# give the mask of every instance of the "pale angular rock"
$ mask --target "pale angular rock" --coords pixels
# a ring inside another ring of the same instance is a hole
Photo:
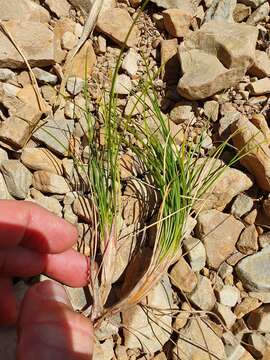
[[[248,70],[248,73],[251,75],[259,78],[270,77],[270,60],[266,52],[258,50],[256,50],[255,55],[255,62],[252,67]]]
[[[211,5],[207,11],[206,11],[204,19],[204,22],[208,22],[212,20],[219,21],[227,21],[232,23],[234,22],[233,18],[233,14],[236,4],[237,0],[213,0]]]
[[[183,245],[185,253],[187,253],[188,260],[192,270],[194,271],[198,271],[202,270],[205,265],[206,261],[206,253],[205,248],[202,242],[198,239],[194,238],[190,236],[190,237],[187,238],[183,240]]]
[[[97,54],[104,54],[106,53],[107,43],[105,38],[101,35],[99,35],[97,39],[97,45],[96,43],[97,48],[96,50]]]
[[[197,31],[191,33],[179,47],[179,55],[183,73],[183,77],[179,80],[178,90],[181,95],[189,99],[203,99],[231,86],[240,81],[248,68],[254,61],[257,36],[257,31],[254,27],[243,24],[232,24],[220,21],[211,21],[206,23]],[[222,51],[217,50],[222,48]]]
[[[252,209],[253,205],[253,199],[248,196],[244,194],[239,194],[236,198],[231,208],[231,214],[235,216],[236,217],[240,218],[250,211]]]
[[[132,19],[126,9],[114,8],[107,11],[103,11],[98,18],[97,25],[98,30],[108,36],[114,41],[121,46],[125,45],[128,47],[134,47],[137,45],[139,38],[139,31],[136,25],[133,28],[128,39],[125,44],[126,37],[129,30],[132,25]]]
[[[252,332],[248,337],[248,342],[250,345],[248,348],[250,352],[255,358],[255,359],[259,359],[268,360],[267,351],[269,355],[268,348],[269,350],[270,339],[268,334],[267,333],[268,336],[264,336],[261,334],[254,332]]]
[[[193,16],[193,14],[189,12],[179,9],[169,9],[162,12],[164,21],[164,26],[167,32],[173,37],[183,37],[188,33],[191,23]]]
[[[244,166],[255,176],[257,184],[264,190],[270,191],[270,165],[269,161],[270,155],[270,151],[266,142],[264,134],[244,116],[242,116],[231,125],[231,130],[234,135],[232,139],[235,147],[239,150],[244,149],[244,155],[246,152],[246,155],[240,159],[240,163]]]
[[[249,327],[249,328],[260,331],[265,333],[269,333],[270,331],[270,306],[268,303],[267,305],[263,305],[259,308],[251,313],[248,318],[247,323]]]
[[[266,77],[264,78],[251,83],[247,86],[247,88],[253,96],[254,95],[262,95],[270,93],[270,78]]]
[[[33,175],[33,187],[38,190],[44,193],[59,194],[64,194],[70,191],[70,187],[68,183],[62,176],[46,171],[45,171],[39,170],[41,171],[36,171]]]
[[[5,200],[12,199],[12,196],[9,194],[7,186],[3,176],[1,172],[0,173],[0,198],[1,200]]]
[[[249,292],[249,296],[253,298],[258,299],[259,301],[263,303],[268,303],[266,304],[270,303],[270,292]]]
[[[0,17],[1,20],[12,20],[31,21],[44,23],[48,23],[50,20],[50,16],[47,10],[42,7],[38,4],[30,0],[19,0],[21,1],[13,0],[8,1],[4,0],[1,0],[0,3],[1,12]]]
[[[178,331],[181,329],[186,325],[189,318],[191,314],[192,309],[191,307],[187,302],[183,302],[181,306],[181,311],[177,315],[173,323],[173,328],[177,330]]]
[[[95,360],[112,360],[114,357],[114,353],[113,349],[114,347],[114,343],[112,338],[111,338],[101,343],[96,340],[95,339],[93,352]]]
[[[51,12],[57,16],[59,18],[63,17],[67,17],[69,14],[70,9],[70,5],[67,0],[45,0],[45,3]]]
[[[237,3],[233,13],[233,17],[234,21],[239,23],[246,19],[251,13],[251,9],[250,7],[245,5],[246,4],[241,4]]]
[[[211,184],[207,190],[205,190],[201,196],[201,200],[195,204],[195,209],[197,212],[214,208],[222,211],[231,201],[238,194],[249,189],[253,184],[250,178],[242,172],[236,169],[227,167],[221,160],[214,158],[203,158],[198,160],[196,164],[200,173],[198,183],[206,185],[205,181],[213,176],[216,178],[212,185]]]
[[[189,293],[193,291],[197,284],[197,279],[196,275],[191,269],[187,262],[185,261],[183,257],[181,257],[177,263],[173,266],[170,272],[170,279],[173,285],[175,286],[181,291]]]
[[[14,20],[10,21],[6,21],[5,26],[19,45],[28,61],[31,67],[45,67],[55,63],[53,40],[53,33],[47,25],[38,22],[22,21],[17,21]],[[7,67],[11,69],[25,68],[25,63],[21,56],[17,50],[3,33],[0,34],[0,67]]]
[[[267,232],[259,236],[259,244],[261,248],[264,248],[270,245],[270,232]]]
[[[218,102],[214,100],[209,100],[211,101],[206,101],[204,104],[204,113],[207,117],[210,120],[214,121],[214,122],[218,120],[219,110],[219,104]]]
[[[240,291],[234,286],[228,285],[224,285],[223,288],[218,291],[217,290],[218,298],[221,304],[231,307],[234,307],[240,299]]]
[[[0,81],[7,81],[13,79],[15,76],[15,74],[12,70],[8,69],[7,69],[3,68],[5,69],[0,69]]]
[[[67,292],[73,308],[75,312],[76,311],[80,311],[83,310],[86,306],[88,302],[86,297],[85,290],[82,288],[72,288],[68,286],[65,286],[65,288]]]
[[[22,152],[21,159],[22,163],[27,167],[32,170],[42,170],[51,172],[60,175],[63,173],[61,160],[58,158],[47,149],[45,148],[24,148]]]
[[[121,318],[119,313],[117,314],[116,314],[107,319],[104,319],[101,324],[99,328],[95,332],[95,337],[100,341],[106,340],[112,336],[118,335],[119,328],[121,324]]]
[[[49,149],[57,154],[64,155],[68,154],[69,145],[69,141],[73,132],[74,128],[74,120],[65,120],[63,113],[58,114],[60,115],[55,115],[54,119],[50,118],[46,118],[42,126],[41,121],[38,128],[34,133],[32,137],[39,142],[46,145]]]
[[[71,50],[76,44],[76,43],[78,40],[74,33],[69,31],[66,31],[63,35],[61,41],[62,48],[66,50]]]
[[[208,310],[208,311],[212,310],[215,304],[216,300],[212,286],[210,281],[207,277],[200,275],[198,277],[198,283],[195,289],[191,294],[187,294],[188,297],[191,302],[200,309],[203,310]]]
[[[239,278],[242,282],[245,288],[252,291],[270,291],[270,269],[269,265],[270,259],[270,247],[266,247],[259,252],[255,254],[248,256],[241,260],[240,260],[235,269],[237,274]]]
[[[16,160],[4,160],[1,164],[1,170],[5,181],[7,186],[8,192],[14,197],[18,199],[25,199],[28,194],[30,187],[32,183],[32,174],[20,161]]]
[[[216,356],[220,359],[225,359],[225,351],[224,346],[221,340],[215,333],[210,326],[199,318],[198,317],[190,319],[186,327],[180,331],[180,338],[177,343],[177,345],[174,349],[173,354],[173,360],[182,359],[189,360],[187,359],[209,360],[209,355],[207,349]],[[188,339],[189,341],[184,340]]]
[[[83,13],[86,17],[94,3],[94,0],[69,0],[70,3],[77,9],[81,10],[82,14]],[[101,10],[101,13],[116,6],[116,4],[115,0],[105,0],[103,3]]]
[[[138,62],[140,58],[139,54],[132,48],[130,49],[129,49],[125,57],[124,58],[121,66],[124,71],[126,71],[127,74],[132,77],[132,76],[136,75],[136,74],[138,70]]]
[[[258,308],[261,304],[261,303],[258,299],[250,297],[245,297],[241,302],[240,304],[237,304],[234,310],[234,313],[238,319],[240,319],[244,317],[247,314]]]
[[[5,143],[12,146],[14,149],[18,149],[22,148],[27,140],[31,134],[31,126],[37,123],[41,117],[41,113],[32,108],[28,106],[24,105],[19,108],[16,112],[16,114],[7,119],[1,123],[0,128],[0,140]]]
[[[217,314],[223,321],[228,329],[230,329],[234,324],[236,320],[237,319],[235,314],[231,311],[230,307],[227,306],[220,303],[216,303],[215,308],[214,310]]]
[[[83,87],[84,89],[85,82],[84,80],[78,77],[74,76],[69,76],[68,80],[67,81],[66,87],[68,91],[71,95],[78,95],[81,91],[82,93]]]
[[[219,269],[218,273],[221,278],[224,279],[228,276],[230,276],[233,272],[233,267],[228,264],[225,262],[224,263],[223,262],[219,268]]]
[[[173,109],[171,110],[170,115],[170,119],[176,124],[180,124],[184,122],[188,124],[192,122],[195,118],[194,109],[194,104],[191,102],[186,101],[183,101],[176,103]]]
[[[8,83],[4,83],[3,85],[2,83],[2,87],[4,95],[8,97],[16,97],[20,90],[21,89],[17,86],[15,86],[13,85]]]
[[[244,254],[251,254],[257,251],[258,251],[258,233],[254,224],[250,225],[244,229],[244,230],[241,234],[239,239],[237,242],[236,246],[238,250]]]
[[[45,196],[39,191],[33,188],[30,191],[35,203],[51,212],[60,217],[62,217],[62,206],[61,206],[59,201],[55,198],[47,196]]]
[[[264,2],[261,6],[256,9],[249,17],[246,22],[247,24],[251,25],[255,25],[259,23],[260,21],[264,21],[267,17],[269,15],[270,7],[269,3],[268,2]]]
[[[198,238],[201,239],[204,244],[206,250],[207,264],[212,268],[217,269],[221,264],[230,255],[235,251],[235,245],[242,230],[243,230],[244,226],[241,222],[237,220],[232,216],[228,214],[225,214],[216,210],[207,210],[202,212],[198,215],[197,220],[198,221],[196,230]]]
[[[236,344],[228,345],[225,346],[226,355],[226,359],[229,360],[254,360],[254,359],[251,355],[241,344],[237,343]]]
[[[147,303],[150,307],[159,309],[157,314],[155,310],[151,310],[151,314],[147,315],[143,309],[140,306],[136,305],[126,311],[122,312],[124,340],[125,346],[130,349],[139,347],[139,348],[143,347],[146,352],[153,354],[162,349],[163,345],[170,339],[170,331],[172,319],[171,314],[168,313],[167,309],[171,308],[172,304],[172,290],[167,277],[163,278],[163,283],[157,284],[147,297]],[[158,316],[162,310],[166,310],[163,317]],[[133,328],[132,332],[124,329]],[[151,322],[151,316],[153,320]]]
[[[115,85],[115,93],[119,95],[127,95],[130,93],[132,86],[131,80],[130,79],[127,75],[123,74],[122,74],[117,77]]]
[[[93,205],[90,199],[86,197],[82,196],[80,196],[76,198],[73,203],[73,209],[74,213],[78,216],[79,219],[84,221],[87,223],[92,223],[93,209]]]
[[[58,79],[56,75],[50,73],[42,69],[37,68],[33,68],[32,70],[37,80],[40,84],[47,84],[54,85],[56,84]]]

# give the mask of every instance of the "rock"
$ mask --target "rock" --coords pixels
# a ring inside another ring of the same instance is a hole
[[[189,30],[190,25],[193,18],[193,14],[184,10],[178,9],[169,9],[162,12],[164,21],[164,26],[167,32],[173,37],[185,37]]]
[[[112,336],[117,336],[118,334],[119,328],[121,324],[121,317],[119,313],[112,316],[109,317],[111,318],[105,319],[103,320],[100,326],[95,332],[95,337],[100,341],[106,340]]]
[[[231,307],[234,307],[240,299],[240,291],[234,286],[228,285],[224,285],[222,289],[218,291],[217,292],[218,298],[221,304]]]
[[[267,355],[267,351],[269,348],[270,340],[268,335],[267,337],[255,332],[251,332],[253,333],[250,333],[247,339],[249,344],[247,347],[251,354],[253,354],[256,359],[260,359],[267,360],[267,356],[263,357],[265,356],[263,355]]]
[[[249,296],[253,298],[258,299],[260,302],[265,303],[270,303],[270,292],[249,292]]]
[[[113,349],[114,347],[114,343],[112,338],[108,339],[104,342],[101,343],[96,340],[94,342],[94,349],[93,351],[95,360],[112,360],[114,357],[114,353]]]
[[[85,76],[89,77],[90,76],[97,61],[95,53],[93,48],[92,41],[89,40],[85,42],[85,43],[82,47],[74,57],[72,61],[72,64],[70,72],[70,76],[74,76],[79,78],[81,79],[85,79]],[[86,72],[86,68],[87,66],[87,70]]]
[[[207,263],[209,267],[217,269],[225,259],[235,251],[235,245],[241,232],[244,227],[242,223],[229,214],[225,214],[216,210],[208,210],[200,213],[197,218],[197,223],[196,232],[198,237],[204,244],[206,251]]]
[[[5,22],[5,26],[22,50],[31,67],[46,67],[55,63],[54,54],[53,37],[53,33],[46,24],[36,22],[11,20]],[[0,35],[0,67],[7,67],[11,69],[25,68],[26,66],[24,61],[17,50],[10,41],[7,36],[2,33]]]
[[[180,70],[180,65],[179,60],[177,55],[178,43],[177,39],[173,39],[165,40],[161,40],[160,44],[161,50],[161,58],[162,76],[163,80],[167,82],[168,83],[177,83],[179,79],[176,74],[179,74]]]
[[[0,19],[4,21],[8,20],[31,21],[43,23],[48,23],[50,20],[50,16],[47,10],[38,4],[30,0],[20,0],[19,2],[16,0],[12,0],[8,1],[4,0],[0,0],[0,6],[1,10]]]
[[[240,159],[240,163],[245,167],[255,176],[257,183],[263,190],[270,191],[270,168],[269,163],[270,151],[268,145],[265,141],[265,137],[262,132],[245,117],[241,116],[239,119],[234,122],[231,126],[231,131],[234,135],[232,139],[235,147],[240,151],[244,151],[245,156]]]
[[[83,288],[72,288],[68,286],[65,286],[65,289],[68,294],[69,299],[72,305],[73,310],[76,311],[81,311],[86,307],[88,303],[87,301],[87,297],[85,293],[85,289]]]
[[[27,105],[22,105],[16,112],[16,114],[10,117],[0,124],[0,140],[5,143],[12,146],[15,150],[22,148],[31,135],[31,130],[33,125],[37,124],[41,116],[41,112],[37,111],[31,107]],[[24,120],[27,119],[27,121]]]
[[[237,304],[234,310],[234,314],[236,315],[237,319],[241,319],[242,318],[247,314],[253,312],[253,310],[257,309],[261,304],[261,303],[258,299],[250,297],[245,297],[241,302],[240,304]]]
[[[226,355],[226,359],[229,360],[254,360],[254,359],[250,354],[241,344],[237,343],[236,344],[230,345],[226,345],[225,347]]]
[[[136,305],[127,310],[122,312],[122,316],[124,340],[124,344],[126,347],[131,349],[139,347],[139,348],[143,347],[146,352],[153,354],[162,349],[163,345],[168,341],[171,335],[171,328],[172,316],[167,310],[171,308],[172,304],[172,291],[167,276],[162,281],[156,285],[147,297],[147,305],[149,308],[142,309],[142,306]],[[160,314],[164,309],[164,315],[160,318]],[[132,332],[127,329],[133,329]],[[157,313],[154,309],[158,309]]]
[[[154,3],[159,7],[167,9],[179,9],[184,10],[191,13],[195,14],[196,13],[196,9],[197,7],[196,2],[188,0],[153,0]]]
[[[82,196],[80,196],[76,198],[73,203],[73,209],[74,213],[78,216],[79,219],[87,223],[92,223],[93,209],[93,205],[90,199],[86,197]]]
[[[231,201],[235,196],[242,192],[248,190],[252,186],[252,182],[248,176],[242,172],[236,169],[228,167],[220,160],[215,158],[202,158],[197,160],[196,165],[200,174],[197,182],[201,185],[202,193],[200,197],[202,199],[195,204],[194,207],[197,212],[214,208],[222,211]],[[203,192],[203,186],[206,186],[212,176],[215,177],[215,181]]]
[[[269,333],[270,331],[270,306],[268,303],[267,305],[263,305],[259,308],[254,311],[252,311],[247,320],[247,323],[250,329],[256,330],[265,333]]]
[[[189,318],[191,314],[192,309],[190,305],[186,302],[183,302],[181,306],[181,311],[177,315],[173,323],[173,328],[178,331],[184,327],[186,325]]]
[[[205,265],[206,261],[206,252],[203,244],[200,240],[190,236],[189,237],[183,240],[183,245],[185,253],[187,253],[188,260],[192,270],[194,271],[198,271],[202,270]]]
[[[225,324],[228,329],[230,329],[234,324],[236,320],[236,316],[235,315],[228,306],[221,304],[217,302],[214,310],[216,314],[220,317]]]
[[[241,4],[237,3],[233,13],[233,18],[235,22],[239,23],[246,19],[251,13],[251,8],[243,4]]]
[[[250,225],[244,229],[244,230],[241,234],[239,239],[237,242],[236,246],[238,250],[244,254],[251,254],[257,251],[258,251],[258,234],[255,225],[253,224],[254,225]]]
[[[73,76],[69,76],[68,80],[67,81],[66,87],[68,91],[71,95],[78,95],[81,91],[82,93],[83,87],[84,89],[85,82],[84,80],[78,77]]]
[[[258,8],[261,5],[266,1],[264,0],[239,0],[239,2],[246,5],[247,6],[249,6],[253,8],[254,9]]]
[[[246,224],[251,225],[255,223],[258,213],[258,212],[256,208],[254,209],[243,218],[243,220]]]
[[[40,84],[47,84],[54,85],[56,84],[58,79],[56,75],[50,73],[42,69],[36,68],[32,69],[32,70],[37,80]]]
[[[252,291],[270,291],[270,269],[269,265],[270,257],[270,247],[266,247],[257,253],[246,257],[244,259],[240,260],[235,269],[237,274],[239,278],[242,282],[245,288]]]
[[[61,41],[61,45],[63,49],[67,50],[71,50],[76,44],[76,43],[78,40],[74,33],[69,31],[66,31],[63,35]]]
[[[7,81],[13,79],[15,76],[15,74],[12,70],[8,69],[7,69],[3,68],[5,69],[0,69],[0,81]]]
[[[191,294],[187,294],[188,297],[191,302],[201,310],[210,311],[212,310],[215,304],[216,300],[212,287],[210,280],[207,277],[200,275],[198,277],[198,283],[195,289]]]
[[[236,0],[213,0],[211,5],[205,13],[204,22],[208,22],[212,20],[219,21],[227,21],[232,23],[234,22],[233,17],[233,13],[235,9],[236,5]]]
[[[236,217],[240,218],[246,214],[252,209],[253,205],[253,199],[248,196],[244,194],[239,194],[236,198],[231,208],[231,214],[235,216]]]
[[[252,76],[260,78],[269,77],[270,77],[270,60],[266,52],[258,50],[256,50],[255,55],[255,61],[251,68],[248,71],[248,73]]]
[[[62,112],[58,113],[60,114],[55,114],[54,118],[47,117],[44,122],[40,122],[38,129],[33,133],[32,138],[41,143],[46,145],[50,150],[57,154],[62,155],[67,155],[69,148],[69,141],[74,128],[74,120],[66,120]]]
[[[171,110],[170,115],[170,119],[176,124],[180,124],[185,122],[188,124],[192,122],[195,118],[194,109],[194,104],[191,102],[186,101],[183,101],[176,103],[173,109]]]
[[[215,122],[216,121],[218,120],[219,110],[219,104],[218,102],[214,100],[209,100],[211,101],[206,101],[204,104],[204,113],[206,117],[210,120]]]
[[[173,354],[173,360],[176,360],[180,358],[187,359],[209,360],[209,351],[220,359],[225,359],[225,351],[224,346],[221,340],[215,333],[210,326],[207,325],[207,322],[202,320],[198,317],[189,320],[187,326],[183,329],[180,332],[179,340],[177,341],[177,345],[174,349]],[[184,357],[182,356],[184,353]]]
[[[33,179],[33,187],[38,190],[44,193],[59,194],[64,194],[70,191],[70,187],[67,181],[62,176],[46,171],[39,170],[39,171],[34,172]]]
[[[264,115],[262,114],[253,114],[250,120],[253,124],[254,125],[262,132],[265,137],[267,141],[270,141],[270,130],[268,126],[268,124],[266,120]]]
[[[42,170],[51,172],[57,174],[61,175],[63,173],[61,160],[58,158],[47,149],[45,148],[24,148],[22,152],[21,158],[21,162],[27,167],[32,170]]]
[[[179,48],[179,55],[183,73],[183,77],[180,80],[178,86],[178,92],[187,99],[204,99],[222,90],[226,89],[240,81],[248,68],[253,64],[255,55],[255,50],[257,35],[257,31],[254,27],[243,24],[232,24],[225,22],[210,21],[202,26],[199,30],[189,34]],[[224,51],[218,51],[221,47]]]
[[[254,95],[262,95],[270,93],[270,78],[266,77],[266,78],[261,79],[251,83],[247,86],[247,88],[253,96]]]
[[[0,198],[1,200],[5,200],[12,199],[12,196],[9,194],[7,186],[3,176],[1,172],[0,173]]]
[[[268,2],[264,2],[261,6],[256,9],[248,18],[246,22],[247,24],[251,25],[255,25],[264,20],[268,17],[270,9],[270,6]]]
[[[131,49],[133,48],[129,49],[125,57],[124,58],[121,66],[124,71],[126,71],[127,74],[132,77],[137,74],[138,68],[138,62],[140,58],[139,54],[133,49]]]
[[[259,236],[259,244],[261,248],[264,248],[270,245],[270,232],[267,232]]]
[[[69,16],[70,6],[70,5],[67,0],[45,0],[45,3],[51,12],[59,18]]]
[[[109,37],[119,45],[121,46],[125,45],[128,47],[134,47],[137,45],[139,38],[139,31],[136,25],[134,25],[128,38],[125,44],[126,37],[130,28],[132,25],[133,21],[126,9],[117,8],[113,8],[100,14],[98,18],[97,25],[98,30],[103,33]]]
[[[191,269],[187,262],[185,261],[183,257],[181,257],[177,263],[173,266],[170,272],[170,279],[173,285],[175,286],[181,291],[189,293],[193,291],[197,284],[197,278],[195,274]]]
[[[17,160],[5,160],[1,162],[1,169],[9,194],[18,199],[24,199],[28,196],[29,189],[32,183],[32,175],[30,171],[21,163]]]
[[[223,262],[219,268],[219,276],[223,279],[224,279],[228,276],[230,276],[233,272],[233,267],[228,264],[225,261],[224,264]]]
[[[62,217],[62,206],[61,206],[59,201],[55,198],[47,196],[45,196],[39,191],[33,188],[30,190],[31,194],[32,198],[33,198],[35,203],[51,212],[60,217]]]
[[[130,79],[127,75],[123,74],[119,75],[118,74],[115,85],[115,93],[119,95],[127,95],[130,93],[132,86],[131,80]]]

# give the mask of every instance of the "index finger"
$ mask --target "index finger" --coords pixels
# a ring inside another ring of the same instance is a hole
[[[60,253],[70,248],[77,240],[77,232],[76,227],[64,220],[54,215],[45,209],[31,202],[11,200],[0,200],[0,248],[6,248],[13,247],[18,245],[44,253]]]

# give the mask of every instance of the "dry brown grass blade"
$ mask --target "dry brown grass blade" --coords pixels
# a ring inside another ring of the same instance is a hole
[[[23,51],[19,45],[5,25],[3,21],[0,21],[0,26],[1,30],[8,38],[12,43],[18,52],[21,56],[27,67],[34,90],[37,98],[40,110],[43,114],[47,112],[47,106],[41,95],[35,76],[27,59]]]
[[[95,1],[87,17],[86,21],[84,25],[83,31],[81,36],[74,48],[68,53],[66,61],[64,67],[64,71],[63,69],[64,75],[61,84],[59,92],[55,105],[55,107],[59,107],[61,103],[61,99],[63,98],[63,94],[65,93],[65,88],[68,77],[71,70],[72,62],[73,59],[84,44],[89,37],[93,30],[95,25],[102,6],[103,4],[103,0],[95,0]]]

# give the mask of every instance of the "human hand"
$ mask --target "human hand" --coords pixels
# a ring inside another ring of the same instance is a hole
[[[90,321],[81,315],[73,311],[66,293],[63,287],[53,281],[46,281],[37,284],[30,288],[24,298],[18,314],[18,309],[12,286],[12,276],[27,277],[45,273],[55,279],[74,287],[80,287],[87,284],[89,266],[87,258],[70,248],[77,241],[77,232],[74,226],[59,218],[42,208],[30,202],[23,202],[3,199],[0,203],[0,325],[5,325],[17,322],[18,335],[17,360],[47,359],[62,360],[90,360],[92,352],[92,342],[93,330]]]

